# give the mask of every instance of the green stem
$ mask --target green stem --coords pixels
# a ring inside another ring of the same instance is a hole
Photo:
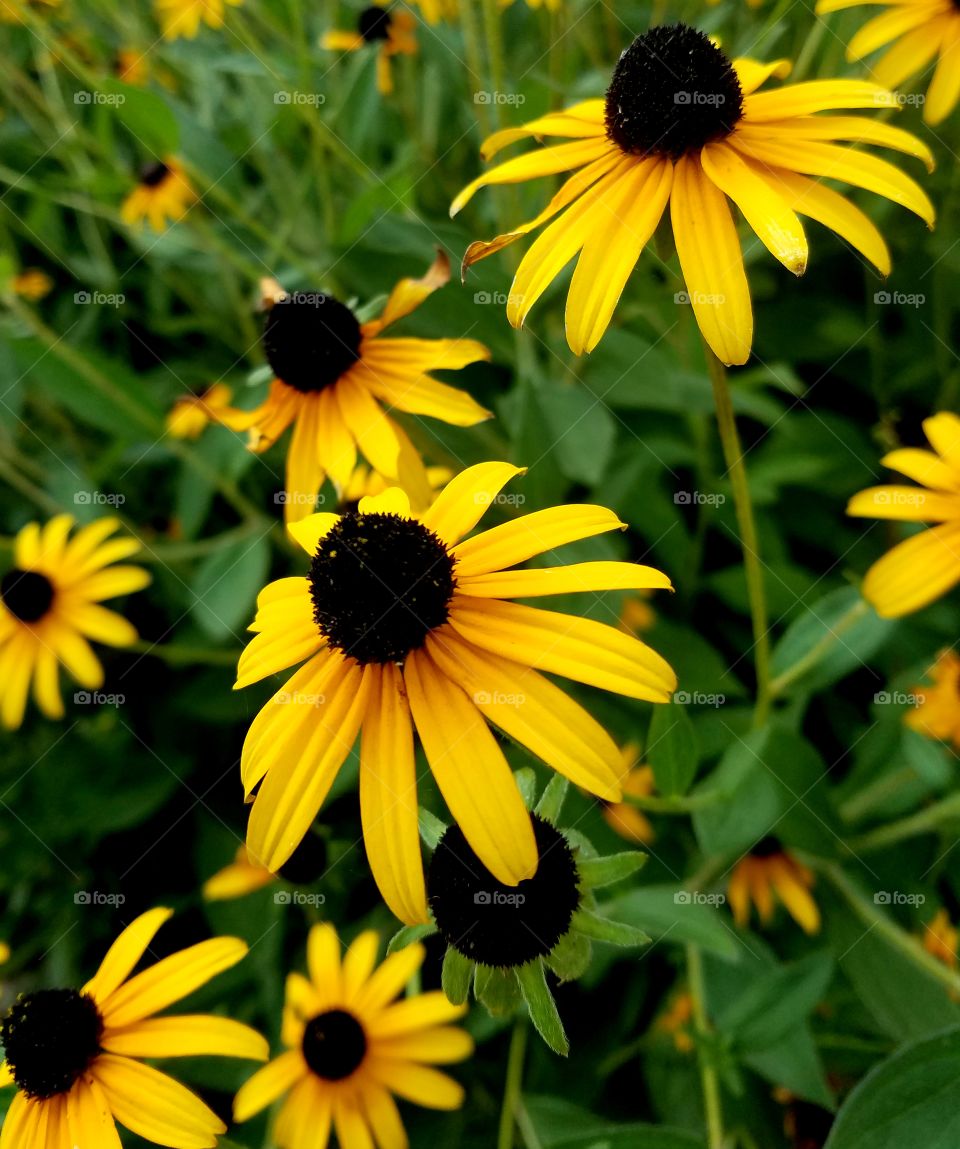
[[[866,600],[860,599],[845,612],[837,622],[805,655],[770,683],[770,693],[772,698],[776,698],[809,669],[817,664],[821,658],[842,635],[869,612],[870,608]]]
[[[705,986],[701,953],[698,947],[688,943],[686,950],[689,988],[692,1002],[692,1015],[698,1038],[698,1055],[708,1136],[708,1149],[723,1149],[725,1140],[724,1135],[719,1080],[716,1070],[710,1059],[708,1044],[710,1029],[705,1003]]]
[[[517,1018],[512,1033],[508,1056],[504,1093],[498,1132],[497,1149],[512,1149],[514,1142],[514,1131],[521,1094],[524,1059],[527,1039],[526,1017],[522,1016]]]
[[[942,822],[954,819],[960,819],[960,794],[954,794],[907,817],[872,830],[849,842],[849,848],[857,854],[882,848],[911,837],[937,830]]]
[[[639,809],[655,813],[671,815],[681,815],[712,806],[729,798],[728,794],[718,788],[687,797],[661,797],[624,795],[622,801]]]
[[[742,448],[737,428],[725,367],[705,342],[704,348],[714,396],[719,432],[732,489],[739,530],[752,620],[757,687],[754,726],[762,726],[768,717],[771,703],[770,682],[770,651],[767,607],[757,531]]]

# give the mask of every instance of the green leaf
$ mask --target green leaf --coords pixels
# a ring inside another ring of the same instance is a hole
[[[611,920],[581,907],[573,916],[572,928],[594,940],[618,946],[631,947],[649,944],[652,938],[642,930],[628,923]]]
[[[629,851],[603,857],[587,858],[578,861],[578,870],[585,884],[591,888],[598,888],[607,886],[623,880],[642,869],[648,860],[648,855],[640,851]]]
[[[703,1140],[692,1132],[644,1123],[615,1124],[582,1109],[561,1098],[550,1096],[525,1096],[524,1105],[540,1146],[544,1149],[703,1149]]]
[[[568,1054],[569,1044],[552,994],[546,982],[543,963],[537,959],[518,968],[516,975],[533,1024],[545,1042],[553,1051],[564,1057]]]
[[[523,999],[515,972],[511,969],[502,970],[477,964],[474,979],[474,990],[477,998],[493,1016],[510,1016],[516,1011]]]
[[[777,967],[755,978],[742,994],[716,1018],[717,1027],[742,1049],[751,1051],[767,1049],[804,1021],[822,999],[831,980],[834,968],[832,959],[827,953],[814,953],[792,964]]]
[[[388,943],[386,953],[389,955],[436,933],[437,929],[433,921],[414,925],[404,926],[393,935]]]
[[[606,406],[579,383],[546,386],[537,392],[537,398],[548,428],[554,440],[554,455],[557,463],[568,479],[593,487],[601,481],[611,457],[616,438],[616,423]]]
[[[655,939],[662,939],[674,944],[692,943],[729,961],[739,961],[740,950],[734,934],[711,905],[690,899],[682,900],[682,892],[671,886],[650,886],[630,891],[606,902],[604,912],[619,920],[627,922],[650,934]]]
[[[545,788],[536,807],[536,813],[552,825],[556,825],[559,820],[561,811],[567,792],[569,783],[566,778],[558,774],[554,774]]]
[[[474,969],[474,962],[462,955],[453,947],[448,945],[444,955],[441,973],[441,983],[443,991],[451,1002],[457,1005],[465,1003],[469,994],[470,982]]]
[[[232,637],[240,641],[242,632],[253,617],[256,597],[266,581],[270,558],[270,548],[266,536],[253,539],[243,538],[225,546],[208,557],[200,566],[193,581],[191,611],[196,622],[210,638],[216,641],[224,641]]]
[[[525,806],[529,810],[533,808],[536,798],[537,782],[536,773],[530,767],[522,767],[514,772],[514,777]]]
[[[824,1149],[954,1149],[960,1142],[960,1028],[954,1028],[937,1035],[921,1040],[898,1051],[868,1074],[854,1089],[842,1107]]]
[[[682,704],[655,705],[649,729],[646,758],[652,767],[658,789],[665,797],[685,794],[696,774],[699,752],[693,725]]]
[[[418,813],[419,832],[425,844],[431,849],[435,849],[446,830],[447,826],[429,810],[421,806]]]
[[[155,92],[127,84],[113,78],[105,78],[102,82],[103,90],[118,98],[111,106],[117,118],[131,133],[142,146],[158,159],[176,152],[179,145],[179,128],[174,114],[163,98]]]
[[[588,937],[569,929],[543,960],[561,982],[578,980],[589,967],[592,956],[592,946]]]

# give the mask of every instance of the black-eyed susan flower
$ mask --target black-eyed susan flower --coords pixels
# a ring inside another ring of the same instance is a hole
[[[330,29],[321,39],[321,46],[329,51],[354,52],[369,46],[377,46],[377,88],[384,95],[392,93],[394,87],[392,65],[392,58],[397,55],[412,55],[417,53],[417,41],[414,32],[416,22],[412,14],[405,8],[388,8],[376,5],[364,8],[359,14],[355,31]],[[439,19],[440,3],[431,3],[431,15]]]
[[[922,609],[954,587],[960,579],[960,416],[944,411],[923,421],[923,430],[932,449],[901,448],[886,454],[880,462],[917,482],[920,486],[893,485],[870,488],[853,496],[846,511],[852,516],[938,524],[897,544],[868,570],[861,591],[881,617],[898,617]]]
[[[31,682],[37,707],[49,718],[62,719],[64,711],[59,685],[59,665],[63,665],[80,686],[93,691],[103,684],[103,669],[88,640],[122,648],[137,640],[135,628],[118,614],[99,605],[104,600],[143,589],[151,579],[143,569],[132,565],[113,565],[139,552],[140,544],[133,538],[109,538],[121,524],[108,516],[83,527],[70,537],[74,521],[70,515],[57,515],[44,526],[34,522],[25,526],[14,539],[13,566],[0,577],[0,722],[11,730],[21,725]]]
[[[931,125],[938,125],[953,111],[960,99],[960,8],[951,0],[819,0],[815,11],[820,15],[868,3],[881,5],[885,10],[868,20],[853,37],[847,49],[847,59],[860,61],[882,48],[888,49],[871,67],[870,72],[877,82],[889,89],[899,88],[907,81],[924,73],[935,63],[932,77],[922,102],[924,120]]]
[[[820,925],[820,913],[810,891],[814,883],[814,875],[773,837],[767,837],[756,844],[749,853],[737,863],[729,879],[728,896],[735,922],[743,928],[749,921],[751,904],[756,908],[762,924],[767,925],[772,921],[776,896],[796,922],[808,935],[818,932]]]
[[[904,722],[910,728],[927,737],[952,743],[956,748],[960,750],[960,656],[952,650],[945,650],[938,657],[935,663],[926,673],[931,683],[918,684],[911,689],[917,703],[904,715]]]
[[[239,6],[243,0],[154,0],[154,9],[164,39],[170,41],[180,38],[192,39],[196,37],[202,23],[215,30],[221,28],[224,24],[227,5]]]
[[[159,928],[173,912],[159,907],[136,918],[114,942],[95,976],[81,989],[43,989],[20,996],[0,1022],[0,1035],[5,1053],[0,1084],[18,1086],[0,1133],[1,1149],[120,1149],[115,1121],[147,1141],[179,1149],[213,1147],[227,1127],[201,1100],[177,1081],[140,1060],[195,1055],[223,1056],[265,1061],[270,1051],[263,1037],[241,1023],[214,1015],[155,1016],[243,959],[248,946],[239,938],[215,937],[176,953],[131,977]]]
[[[52,278],[40,268],[27,268],[12,277],[9,285],[16,295],[31,302],[36,302],[48,295],[54,286]]]
[[[726,365],[747,361],[753,338],[752,306],[738,235],[728,201],[732,200],[764,245],[790,272],[804,273],[809,246],[798,215],[808,216],[836,232],[886,275],[891,265],[884,238],[864,213],[823,181],[832,178],[897,201],[933,225],[935,209],[922,189],[890,162],[837,142],[846,141],[883,146],[933,162],[929,148],[909,133],[877,120],[846,114],[847,109],[897,107],[895,95],[877,85],[859,80],[816,80],[759,93],[760,85],[789,66],[783,61],[765,65],[745,58],[732,61],[704,34],[683,25],[652,28],[622,54],[604,99],[592,99],[489,137],[482,151],[486,159],[520,138],[550,136],[568,141],[501,162],[468,185],[454,201],[450,214],[457,214],[480,187],[574,171],[541,214],[488,242],[473,242],[465,253],[465,268],[557,217],[536,239],[520,263],[508,296],[507,315],[513,326],[521,326],[535,303],[568,263],[578,256],[566,302],[566,336],[576,355],[591,351],[603,336],[633,268],[668,206],[686,293],[706,342]]]
[[[308,937],[307,960],[309,978],[294,972],[288,976],[281,1037],[287,1050],[254,1075],[238,1092],[234,1107],[235,1120],[243,1122],[284,1095],[272,1138],[281,1149],[325,1149],[333,1130],[342,1149],[405,1149],[408,1142],[394,1096],[429,1109],[458,1109],[464,1099],[462,1086],[434,1066],[462,1061],[472,1053],[472,1041],[466,1032],[449,1024],[466,1012],[436,991],[396,999],[422,964],[426,952],[418,943],[389,956],[377,967],[378,934],[370,930],[360,934],[341,958],[340,943],[332,924],[314,925]]]
[[[958,930],[951,921],[947,910],[941,907],[930,922],[923,927],[922,945],[927,952],[951,968],[956,968],[960,959],[958,952]]]
[[[268,299],[263,346],[274,375],[266,401],[252,411],[230,415],[230,426],[251,428],[251,448],[260,453],[270,447],[292,423],[294,430],[287,454],[285,512],[288,523],[314,512],[320,487],[327,476],[339,491],[347,489],[360,453],[379,474],[408,491],[415,505],[424,506],[430,501],[430,482],[420,456],[404,430],[385,409],[430,416],[458,426],[471,426],[491,416],[466,393],[431,377],[431,371],[457,369],[490,357],[484,345],[469,339],[426,339],[382,336],[385,329],[417,308],[431,293],[449,280],[449,261],[441,254],[422,279],[404,279],[393,289],[380,316],[361,323],[351,309],[330,295],[319,292],[282,293]]]
[[[655,832],[648,818],[638,807],[630,802],[630,798],[645,798],[652,795],[655,785],[652,767],[638,762],[639,749],[634,743],[628,743],[623,747],[621,785],[622,801],[602,803],[602,815],[607,824],[619,835],[627,840],[647,845],[655,839]]]
[[[536,871],[516,885],[504,883],[484,865],[456,824],[444,830],[436,843],[427,874],[429,905],[435,926],[447,945],[442,974],[443,988],[453,1002],[465,1001],[471,989],[493,1015],[510,1014],[524,1001],[539,1033],[554,1051],[565,1055],[568,1049],[565,1033],[546,980],[548,970],[562,982],[580,978],[590,965],[593,940],[623,946],[644,945],[650,938],[631,926],[610,920],[600,914],[594,891],[634,875],[646,861],[646,855],[635,851],[601,858],[581,832],[556,828],[567,786],[566,780],[557,777],[546,789],[532,817],[537,854]]]
[[[166,427],[169,434],[180,439],[197,439],[211,422],[229,421],[233,396],[231,388],[225,384],[218,381],[200,395],[187,395],[177,399],[166,418]]]
[[[168,156],[164,161],[153,161],[143,166],[139,172],[138,183],[123,202],[120,213],[122,220],[131,226],[147,222],[154,231],[163,231],[168,222],[175,223],[184,217],[197,200],[197,195],[178,160]]]
[[[641,641],[605,624],[508,601],[570,592],[671,586],[664,573],[628,562],[594,562],[536,570],[508,569],[566,543],[624,527],[612,512],[597,506],[577,505],[540,510],[467,538],[508,480],[522,472],[505,462],[471,466],[451,481],[424,512],[413,515],[405,492],[394,487],[341,516],[321,512],[288,528],[310,557],[309,575],[272,582],[259,596],[253,639],[240,658],[236,689],[301,663],[305,663],[259,712],[246,737],[240,766],[247,798],[257,789],[246,839],[252,856],[274,871],[284,864],[311,824],[361,728],[360,803],[365,842],[372,872],[389,907],[407,924],[427,918],[418,832],[413,733],[415,726],[441,793],[472,848],[502,883],[513,885],[536,872],[537,852],[531,820],[488,721],[588,792],[611,801],[620,799],[621,751],[598,723],[540,670],[648,702],[667,702],[676,685],[670,665]]]
[[[281,881],[294,885],[307,885],[316,881],[327,870],[327,852],[325,840],[312,833],[306,835],[291,857],[276,874],[251,858],[246,846],[242,844],[238,847],[231,862],[209,878],[203,885],[202,892],[207,901],[235,899]]]

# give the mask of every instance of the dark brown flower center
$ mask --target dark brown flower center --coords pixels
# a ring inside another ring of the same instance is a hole
[[[263,346],[269,363],[276,376],[286,384],[304,393],[318,392],[334,383],[359,359],[361,338],[360,324],[351,310],[333,297],[318,291],[287,293],[276,301],[268,312],[263,337]]]
[[[140,169],[139,178],[140,185],[150,188],[154,188],[161,185],[170,173],[169,167],[164,162],[156,161],[145,165]]]
[[[40,572],[12,568],[0,580],[0,599],[8,610],[20,621],[26,623],[36,623],[45,616],[53,603],[55,591],[52,582]]]
[[[99,1010],[91,998],[72,989],[47,989],[23,996],[17,1000],[0,1023],[0,1036],[8,1063],[17,1086],[32,1098],[43,1099],[68,1091],[101,1051],[100,1042],[103,1024]]]
[[[384,9],[374,5],[363,10],[358,19],[358,32],[366,42],[383,41],[388,39],[392,20],[391,15]]]
[[[302,1053],[307,1064],[314,1073],[325,1080],[338,1081],[350,1076],[363,1062],[367,1049],[367,1040],[362,1024],[350,1013],[341,1009],[334,1009],[313,1017],[306,1025],[302,1041]]]

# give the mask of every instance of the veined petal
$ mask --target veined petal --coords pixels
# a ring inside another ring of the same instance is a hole
[[[286,466],[284,515],[285,521],[289,524],[314,513],[316,506],[316,496],[324,478],[324,473],[317,449],[319,434],[319,395],[311,394],[304,397],[294,428],[287,454]]]
[[[859,28],[850,41],[847,48],[847,60],[860,60],[878,49],[899,38],[922,24],[929,23],[932,14],[930,6],[923,4],[895,4],[882,13],[872,18]]]
[[[451,479],[420,518],[423,524],[433,531],[449,546],[453,546],[475,526],[502,489],[511,479],[525,473],[524,469],[504,462],[487,462],[468,467]]]
[[[941,522],[960,519],[960,494],[934,492],[917,487],[888,485],[870,488],[860,492],[850,499],[846,512],[851,516],[916,522]]]
[[[249,1026],[228,1018],[211,1015],[181,1015],[174,1017],[150,1018],[119,1028],[111,1027],[106,1030],[101,1043],[109,1052],[135,1058],[161,1058],[205,1055],[243,1058],[265,1062],[269,1055],[269,1047],[265,1039]]]
[[[568,593],[636,589],[673,589],[669,577],[655,568],[629,562],[595,561],[550,568],[497,571],[475,575],[460,575],[458,581],[459,591],[470,596],[488,598],[526,598]]]
[[[371,393],[383,402],[401,411],[436,418],[455,426],[472,426],[491,417],[491,413],[477,403],[467,392],[431,378],[425,371],[435,368],[425,367],[420,374],[416,369],[409,371],[401,367],[377,369],[368,362],[366,366],[365,381]]]
[[[895,43],[870,70],[877,82],[889,89],[898,88],[907,79],[920,73],[937,54],[948,17],[944,17],[941,22],[933,18],[929,24],[908,33]]]
[[[448,808],[476,854],[500,881],[513,886],[536,872],[538,856],[530,818],[505,758],[477,707],[460,687],[447,678],[423,650],[415,650],[407,658],[404,674],[412,715],[433,773]]]
[[[780,79],[786,78],[792,69],[791,61],[783,58],[766,63],[747,58],[738,58],[733,61],[743,96],[749,95],[758,89],[770,78],[774,76]]]
[[[827,111],[855,108],[871,108],[898,107],[895,94],[875,83],[863,80],[841,79],[807,81],[786,86],[780,89],[748,95],[744,101],[744,122],[749,123],[781,119]]]
[[[596,621],[538,609],[515,603],[458,596],[451,607],[449,623],[464,639],[483,649],[525,666],[529,666],[627,696],[654,702],[667,702],[676,688],[676,676],[663,658],[633,636]]]
[[[306,1075],[308,1070],[299,1050],[292,1050],[282,1054],[254,1073],[237,1092],[234,1102],[233,1116],[236,1122],[243,1122],[273,1103],[277,1098],[291,1089],[296,1082]]]
[[[863,594],[881,617],[894,618],[908,614],[927,606],[960,582],[960,523],[951,522],[922,531],[895,546],[871,567],[863,582]]]
[[[456,574],[458,578],[502,570],[560,546],[625,526],[611,510],[590,504],[573,504],[536,511],[486,531],[458,544],[452,552],[456,560]]]
[[[603,135],[605,131],[604,122],[604,99],[594,98],[569,107],[560,112],[553,112],[515,128],[508,128],[494,133],[483,142],[480,149],[482,158],[487,160],[508,145],[521,139],[546,136],[580,138]]]
[[[103,1005],[114,991],[121,985],[145,953],[158,930],[173,915],[173,909],[158,907],[142,914],[127,926],[110,947],[94,977],[84,985],[82,992],[91,996],[98,1004]]]
[[[234,689],[241,689],[310,658],[323,647],[325,640],[319,631],[313,616],[313,606],[308,594],[302,596],[281,615],[283,625],[272,625],[254,636],[240,656]]]
[[[943,459],[948,464],[960,474],[960,416],[950,412],[940,412],[923,420],[923,430],[932,447]]]
[[[311,1149],[326,1149],[330,1137],[334,1092],[324,1088],[324,1084],[311,1073],[307,1072],[303,1078],[295,1084],[279,1113],[274,1133],[277,1144],[285,1146],[307,1146]],[[362,1144],[358,1149],[365,1149]]]
[[[110,1149],[122,1149],[122,1144],[108,1102],[96,1080],[88,1076],[80,1077],[66,1096],[61,1098],[59,1142],[52,1127],[48,1125],[46,1149]],[[44,1149],[44,1141],[38,1141],[33,1149]]]
[[[361,1093],[361,1101],[366,1121],[369,1126],[378,1149],[409,1149],[409,1143],[397,1105],[390,1093],[385,1089],[369,1083]]]
[[[884,466],[897,471],[923,486],[946,492],[960,492],[960,469],[951,466],[932,451],[918,448],[900,448],[888,453],[880,460]]]
[[[871,144],[889,148],[922,160],[929,172],[934,170],[935,160],[930,148],[913,133],[876,119],[859,116],[836,115],[801,117],[744,127],[730,138],[729,145],[736,149],[739,137],[760,140],[773,138],[782,141],[794,138],[806,140],[831,141],[840,140],[863,144]]]

